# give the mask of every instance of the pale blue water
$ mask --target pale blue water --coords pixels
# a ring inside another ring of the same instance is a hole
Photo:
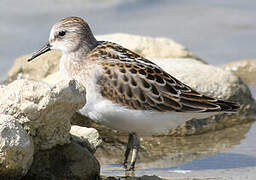
[[[250,129],[240,143],[222,152],[217,153],[211,156],[209,152],[201,151],[196,152],[199,157],[201,153],[201,158],[193,158],[184,163],[180,163],[179,165],[173,165],[172,163],[173,159],[170,157],[166,157],[162,160],[154,164],[156,162],[152,162],[153,165],[144,165],[150,167],[140,167],[136,169],[135,174],[136,176],[149,175],[156,175],[161,177],[184,178],[218,178],[225,179],[246,180],[244,179],[254,180],[256,176],[256,142],[255,144],[256,123],[253,123]],[[124,176],[125,173],[123,169],[120,164],[107,164],[102,166],[102,173],[107,175],[111,175]],[[181,160],[186,155],[179,151]],[[214,152],[216,149],[212,148],[210,151]],[[192,154],[188,156],[188,158],[194,155]],[[222,146],[225,146],[224,140]],[[220,148],[219,144],[216,148]],[[223,133],[220,130],[219,133]]]
[[[255,46],[256,38],[256,0],[231,0],[233,1],[215,0],[208,1],[202,0],[98,0],[94,1],[86,0],[24,0],[20,1],[12,0],[1,0],[0,6],[0,80],[4,79],[6,73],[11,66],[16,57],[25,54],[30,53],[37,49],[47,41],[50,28],[55,22],[61,18],[72,15],[81,16],[87,19],[95,34],[101,34],[121,32],[153,36],[162,36],[171,38],[179,42],[184,45],[193,52],[208,62],[217,65],[244,58],[256,58]]]

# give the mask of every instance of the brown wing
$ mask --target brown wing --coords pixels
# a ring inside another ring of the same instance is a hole
[[[104,59],[101,63],[103,66],[104,75],[99,79],[98,83],[100,86],[102,95],[113,102],[124,105],[131,109],[164,111],[189,112],[200,112],[223,111],[234,111],[239,107],[236,103],[226,102],[205,96],[197,92],[188,86],[182,83],[164,71],[159,67],[150,61],[141,57],[134,53],[113,43],[107,43],[103,46],[105,53],[100,57]],[[112,48],[110,52],[107,48]],[[100,49],[98,52],[102,52]]]

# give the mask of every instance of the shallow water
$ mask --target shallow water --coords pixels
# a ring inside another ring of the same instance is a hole
[[[81,16],[87,19],[95,34],[102,34],[120,32],[154,36],[162,36],[172,38],[184,45],[193,52],[208,62],[217,65],[226,63],[230,61],[245,58],[256,58],[255,46],[256,38],[256,1],[252,0],[240,0],[224,1],[216,0],[212,1],[198,0],[115,0],[98,0],[94,1],[86,0],[76,0],[72,1],[68,0],[25,0],[21,1],[11,0],[1,0],[0,7],[0,80],[4,79],[15,58],[24,54],[30,53],[37,49],[47,41],[50,28],[55,22],[61,18],[72,15]]]
[[[183,178],[187,177],[210,178],[239,179],[253,179],[256,175],[256,146],[255,142],[256,130],[256,123],[252,122],[252,123],[245,124],[206,134],[188,137],[156,137],[149,140],[143,140],[148,142],[146,143],[142,141],[142,147],[148,151],[142,150],[140,155],[135,173],[136,174],[127,174],[136,176],[149,175],[156,175],[162,177],[168,177]],[[102,174],[107,175],[115,175],[122,176],[127,175],[121,166],[122,156],[123,154],[116,151],[108,151],[107,154],[96,152],[96,156],[100,160],[102,169]]]

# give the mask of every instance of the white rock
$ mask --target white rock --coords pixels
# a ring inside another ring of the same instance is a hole
[[[61,80],[63,79],[59,71],[57,72],[56,72],[52,74],[51,74],[45,78],[41,80],[49,84],[52,84],[53,85],[57,83]]]
[[[49,52],[44,54],[38,57],[35,61],[27,62],[27,59],[32,56],[30,54],[19,57],[15,60],[14,64],[10,70],[9,71],[7,77],[7,82],[11,82],[17,79],[22,79],[39,80],[53,73],[58,71],[58,66],[61,55],[62,54],[58,51],[51,51]]]
[[[228,71],[230,71],[232,72],[238,76],[244,81],[250,85],[256,86],[256,59],[245,59],[243,60],[242,60],[231,62],[222,66],[222,68]]]
[[[25,130],[23,128],[12,116],[0,114],[0,176],[3,176],[11,178],[12,177],[20,177],[26,174],[27,172],[30,167],[33,160],[34,148],[32,140]]]
[[[146,36],[142,36],[129,34],[120,33],[116,33],[114,34],[100,35],[96,36],[97,40],[101,40],[113,42],[117,43],[128,49],[133,51],[145,57],[150,59],[153,58],[187,58],[192,57],[198,59],[199,61],[203,61],[194,55],[185,48],[185,47],[171,39],[159,37],[155,38]]]
[[[20,122],[33,138],[36,150],[41,149],[49,149],[58,144],[64,144],[69,142],[70,138],[69,131],[71,127],[70,123],[70,119],[76,111],[84,106],[85,102],[85,89],[75,81],[61,81],[52,87],[45,83],[26,80],[17,80],[12,83],[0,89],[0,113],[11,115],[17,119]]]
[[[81,127],[82,126],[73,125],[71,128],[70,133],[73,139],[78,142],[84,146],[85,146],[91,149],[93,153],[94,152],[95,152],[97,147],[101,144],[102,140],[97,130],[93,128]]]

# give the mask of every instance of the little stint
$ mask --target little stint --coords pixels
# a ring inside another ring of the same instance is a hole
[[[134,169],[140,143],[137,135],[167,134],[170,128],[174,128],[193,118],[205,118],[221,112],[236,112],[240,106],[236,103],[220,100],[201,94],[184,84],[152,62],[129,50],[117,44],[103,41],[97,41],[92,33],[89,26],[82,18],[76,17],[69,17],[61,20],[54,25],[51,30],[48,43],[38,51],[33,54],[29,61],[44,53],[53,49],[61,50],[62,54],[59,67],[61,72],[65,77],[74,79],[82,83],[86,88],[87,92],[86,96],[87,102],[80,112],[95,121],[103,124],[117,130],[127,132],[129,135],[127,147],[124,160],[124,167],[128,170]],[[131,165],[127,168],[127,160],[132,149]]]

